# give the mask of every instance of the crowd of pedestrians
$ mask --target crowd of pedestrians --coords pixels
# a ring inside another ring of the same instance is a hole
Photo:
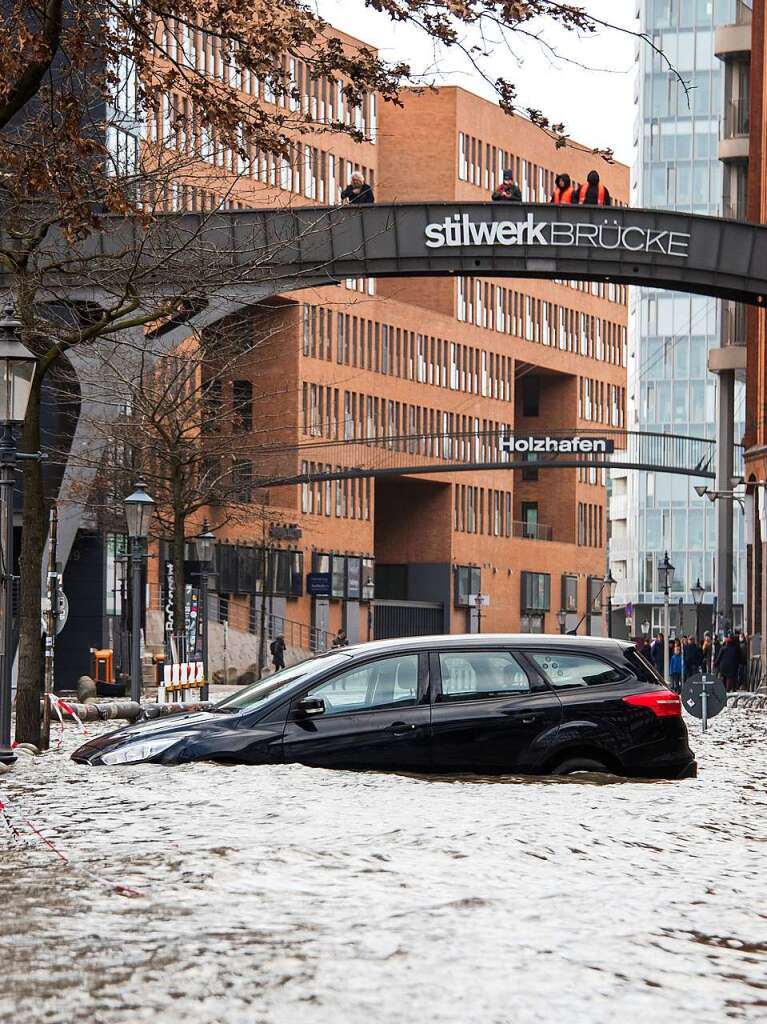
[[[568,173],[561,173],[556,176],[554,189],[548,202],[553,205],[573,205],[612,206],[612,200],[609,191],[601,182],[599,174],[595,169],[588,173],[585,183],[579,184],[572,181]],[[341,192],[342,203],[353,205],[363,205],[375,203],[373,189],[358,170],[351,175],[350,183]],[[523,202],[522,192],[512,170],[504,170],[501,183],[492,193],[492,201],[519,203]]]
[[[706,631],[700,644],[694,635],[684,635],[680,638],[669,642],[669,675],[672,688],[679,692],[685,679],[698,673],[717,674],[723,681],[727,692],[745,688],[748,680],[749,648],[747,636],[741,631],[737,636],[729,630],[721,640]],[[653,665],[661,677],[665,670],[665,640],[662,632],[658,632],[650,644],[642,638],[637,644],[638,648]]]
[[[571,205],[612,206],[612,200],[609,191],[601,182],[599,174],[595,169],[588,173],[586,181],[580,184],[573,182],[568,173],[561,173],[556,176],[554,189],[548,202],[553,205]],[[523,201],[522,192],[511,170],[504,170],[503,179],[499,186],[492,194],[492,200],[519,203]]]

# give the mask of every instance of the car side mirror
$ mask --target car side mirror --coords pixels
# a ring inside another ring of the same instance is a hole
[[[296,707],[296,712],[302,716],[312,716],[322,714],[326,711],[324,699],[311,697],[304,697],[297,702]]]

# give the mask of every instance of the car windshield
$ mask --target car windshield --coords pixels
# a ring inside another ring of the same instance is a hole
[[[283,669],[232,694],[216,704],[214,710],[219,709],[230,711],[254,708],[277,694],[281,689],[290,687],[300,680],[310,681],[313,677],[331,668],[348,663],[350,655],[336,652],[308,659],[296,665]]]

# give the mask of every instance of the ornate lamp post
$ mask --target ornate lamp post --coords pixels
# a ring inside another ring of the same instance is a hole
[[[696,643],[700,638],[700,611],[705,591],[698,576],[695,584],[691,589],[695,610],[696,636]]]
[[[617,582],[612,575],[611,569],[608,567],[608,572],[603,581],[607,596],[607,636],[612,638],[612,604]]]
[[[142,684],[141,671],[140,629],[141,617],[141,564],[145,557],[145,549],[155,502],[146,492],[145,483],[141,480],[136,482],[134,492],[124,499],[125,516],[131,549],[132,579],[131,664],[131,699],[140,702]]]
[[[21,324],[11,307],[6,307],[0,315],[0,464],[0,542],[2,549],[0,600],[0,654],[2,662],[0,670],[0,760],[3,760],[2,747],[10,748],[12,685],[13,645],[12,617],[14,546],[14,494],[17,457],[15,428],[24,421],[32,388],[37,359],[21,342],[19,336]],[[9,751],[5,759],[12,759]]]
[[[567,614],[566,610],[562,607],[557,614],[557,622],[558,620],[560,634],[564,634],[565,630],[566,622],[567,618]]]
[[[666,551],[663,562],[659,563],[658,568],[659,583],[664,595],[664,677],[667,683],[670,683],[669,665],[670,653],[669,644],[670,622],[669,597],[674,575],[674,567],[670,562]]]
[[[208,700],[209,692],[208,616],[208,579],[215,548],[215,536],[210,530],[207,519],[204,519],[201,533],[194,539],[195,553],[200,565],[200,613],[202,620],[202,653],[204,684],[201,695],[201,700]]]

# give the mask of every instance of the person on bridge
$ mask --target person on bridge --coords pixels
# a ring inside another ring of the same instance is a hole
[[[514,180],[513,170],[503,170],[503,180],[492,194],[492,201],[501,201],[522,203],[522,194],[520,188]]]
[[[586,183],[582,184],[578,190],[576,202],[580,205],[612,206],[612,200],[608,190],[605,186],[601,184],[600,177],[596,170],[593,170],[588,173]]]
[[[350,204],[373,204],[375,201],[373,190],[369,184],[365,182],[364,176],[360,172],[356,171],[351,174],[351,183],[341,191],[341,200]]]
[[[555,182],[555,186],[550,199],[550,204],[555,205],[570,205],[576,201],[576,194],[575,189],[570,177],[567,173],[561,173],[556,176]]]

